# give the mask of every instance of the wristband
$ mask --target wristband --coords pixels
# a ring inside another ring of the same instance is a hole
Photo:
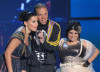
[[[87,60],[83,65],[84,67],[88,67],[88,65],[90,65],[89,61]]]

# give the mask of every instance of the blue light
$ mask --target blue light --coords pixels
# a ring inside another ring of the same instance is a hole
[[[26,3],[28,3],[32,0],[26,0]]]
[[[21,10],[24,10],[24,3],[21,3]]]

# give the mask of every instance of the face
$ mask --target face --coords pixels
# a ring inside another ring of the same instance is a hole
[[[39,22],[43,24],[43,25],[46,24],[46,23],[48,19],[48,12],[47,8],[40,8],[36,9],[36,10]]]
[[[37,20],[38,20],[37,16],[33,16],[30,18],[31,19],[27,21],[27,26],[30,31],[36,31],[38,26],[38,24]]]
[[[68,33],[68,39],[72,41],[73,43],[73,41],[77,41],[79,36],[79,33],[78,32],[74,30],[70,30]]]

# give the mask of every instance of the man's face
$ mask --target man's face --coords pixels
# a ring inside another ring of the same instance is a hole
[[[43,24],[44,25],[45,25],[48,19],[48,12],[47,8],[40,8],[36,9],[36,10],[39,22]]]

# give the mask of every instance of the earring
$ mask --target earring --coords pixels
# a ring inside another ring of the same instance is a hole
[[[80,39],[78,36],[77,40],[79,41]]]
[[[26,33],[28,33],[28,29],[26,25]]]

